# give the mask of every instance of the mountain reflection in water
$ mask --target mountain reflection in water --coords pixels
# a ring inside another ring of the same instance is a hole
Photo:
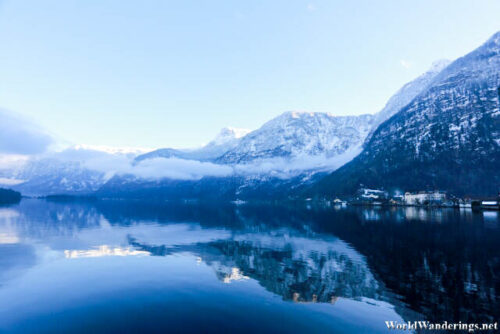
[[[494,322],[500,315],[499,291],[500,287],[500,219],[497,212],[476,213],[456,210],[429,210],[416,208],[372,209],[297,208],[289,206],[176,203],[163,204],[114,201],[77,202],[52,202],[40,200],[24,200],[18,205],[0,208],[0,329],[15,332],[60,330],[104,332],[135,331],[138,327],[145,331],[195,331],[202,328],[207,332],[230,330],[299,332],[332,330],[365,332],[386,331],[384,320],[420,320],[461,322]],[[112,312],[135,315],[126,319]],[[155,327],[145,327],[144,322],[155,322]],[[46,296],[58,295],[53,301]]]

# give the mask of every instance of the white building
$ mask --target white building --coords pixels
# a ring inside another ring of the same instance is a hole
[[[360,198],[366,200],[378,200],[387,198],[388,194],[387,192],[382,190],[372,189],[363,188],[358,191],[358,193]]]
[[[492,200],[484,200],[482,201],[481,202],[481,207],[484,209],[496,209],[496,210],[500,209],[500,201]]]
[[[421,192],[414,194],[407,192],[404,196],[404,200],[405,204],[410,205],[420,205],[434,203],[443,203],[446,199],[446,194],[438,191],[432,192]]]

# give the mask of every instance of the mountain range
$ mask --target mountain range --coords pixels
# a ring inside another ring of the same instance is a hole
[[[335,116],[330,114],[292,111],[284,113],[252,131],[225,127],[210,143],[200,148],[190,149],[164,148],[148,152],[106,152],[95,148],[77,147],[32,159],[18,168],[0,171],[0,179],[18,180],[19,184],[11,187],[28,195],[69,194],[91,194],[107,197],[156,197],[168,199],[191,198],[260,199],[289,197],[351,195],[360,187],[368,187],[409,191],[439,189],[462,195],[487,195],[497,193],[500,183],[500,117],[499,105],[500,83],[500,31],[476,50],[452,62],[445,60],[436,61],[429,70],[397,91],[379,113],[354,116]]]

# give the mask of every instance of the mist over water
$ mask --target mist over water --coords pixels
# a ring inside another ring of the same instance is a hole
[[[500,218],[498,212],[481,212],[411,208],[375,209],[256,205],[232,205],[224,203],[162,203],[117,201],[57,202],[41,200],[24,200],[18,205],[0,207],[0,332],[24,333],[29,332],[49,333],[170,332],[347,332],[366,333],[387,332],[385,321],[429,320],[435,322],[494,322],[499,318],[500,260]]]

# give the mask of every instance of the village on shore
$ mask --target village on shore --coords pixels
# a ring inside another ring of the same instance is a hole
[[[408,192],[395,192],[391,194],[387,191],[378,189],[360,188],[355,197],[345,200],[338,198],[333,199],[332,204],[336,206],[345,206],[349,205],[366,206],[407,206],[445,208],[458,208],[478,210],[500,210],[500,193],[495,197],[472,198],[467,197],[461,198],[448,194],[444,191],[434,190],[436,191],[422,191],[414,193]]]

